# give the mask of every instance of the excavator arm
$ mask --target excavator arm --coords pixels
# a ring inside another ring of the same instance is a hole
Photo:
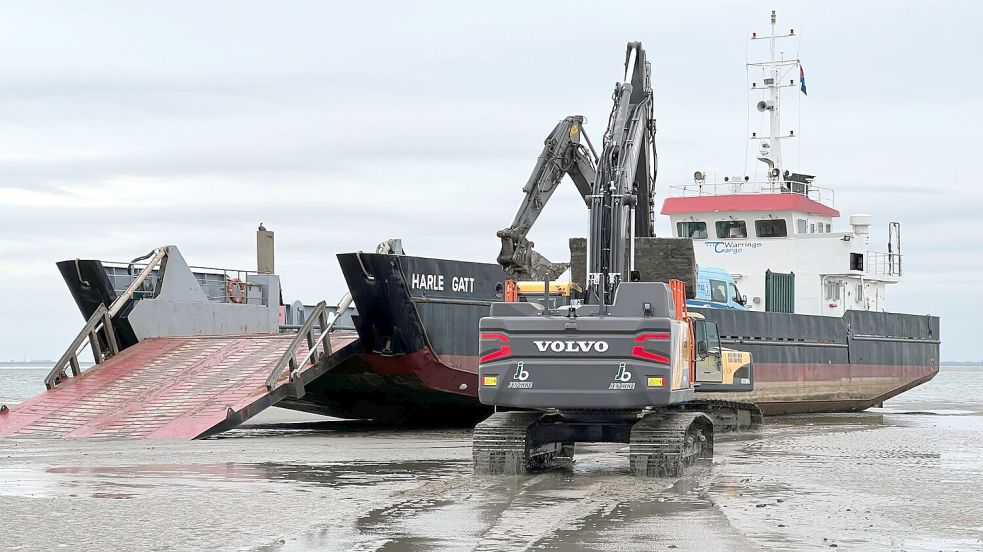
[[[564,176],[569,175],[587,205],[596,176],[596,156],[590,143],[583,131],[584,118],[580,116],[569,116],[560,121],[546,138],[543,148],[532,173],[523,189],[524,197],[511,225],[497,233],[503,244],[497,260],[503,267],[510,280],[536,280],[548,277],[553,280],[570,265],[564,263],[552,263],[533,250],[534,244],[527,239],[527,235]],[[583,135],[587,148],[580,142]]]
[[[590,198],[590,217],[587,303],[611,304],[619,283],[628,279],[631,263],[631,246],[634,236],[654,236],[653,201],[657,161],[655,149],[655,122],[650,73],[651,69],[640,43],[632,42],[627,47],[624,81],[616,84],[613,96],[614,101],[598,163],[597,175]]]

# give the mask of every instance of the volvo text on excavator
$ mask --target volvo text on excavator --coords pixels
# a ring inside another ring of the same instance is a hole
[[[611,112],[597,163],[572,137],[573,127],[582,135],[582,118],[567,118],[554,129],[527,187],[527,204],[541,182],[547,182],[547,198],[565,173],[570,173],[590,208],[586,289],[582,300],[554,308],[545,284],[546,299],[541,303],[515,301],[495,303],[480,324],[479,400],[495,407],[497,412],[474,428],[473,451],[476,473],[515,474],[572,461],[575,442],[628,442],[631,473],[641,476],[676,476],[698,459],[712,457],[714,431],[748,429],[760,423],[761,413],[754,404],[694,400],[695,391],[747,391],[753,389],[753,366],[749,353],[721,350],[715,324],[685,310],[685,285],[676,279],[665,282],[643,281],[633,269],[635,236],[654,236],[652,210],[656,169],[654,108],[649,65],[640,42],[628,44],[624,79],[616,84]],[[737,362],[741,376],[729,384],[702,382],[700,378]],[[524,244],[524,232],[508,236],[503,230],[503,258],[512,255]],[[535,220],[537,212],[528,217],[521,208],[515,222]],[[510,275],[528,276],[521,268],[524,258]],[[552,171],[544,180],[539,174]]]

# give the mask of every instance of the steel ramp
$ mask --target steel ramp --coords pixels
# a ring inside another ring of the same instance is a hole
[[[303,363],[308,347],[302,346],[295,351],[299,371],[291,383],[287,370],[280,374],[271,390],[265,382],[281,357],[291,346],[297,335],[248,335],[204,337],[176,337],[149,339],[128,348],[75,377],[66,379],[53,388],[0,414],[0,437],[133,438],[193,439],[231,428],[284,398],[296,395],[298,388],[329,370],[349,356],[359,338],[355,332],[336,332],[329,335],[332,354],[326,355],[317,363]]]

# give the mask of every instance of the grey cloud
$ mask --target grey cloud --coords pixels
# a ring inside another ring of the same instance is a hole
[[[0,58],[0,215],[7,237],[0,242],[0,289],[4,295],[0,357],[49,356],[77,330],[78,314],[52,266],[55,261],[82,255],[127,259],[165,241],[176,243],[193,263],[244,266],[252,263],[252,231],[261,220],[277,231],[279,265],[290,295],[310,301],[339,296],[344,286],[332,255],[399,235],[413,254],[492,261],[499,246],[493,232],[508,223],[546,132],[565,114],[585,114],[594,143],[599,143],[626,40],[645,41],[653,66],[659,128],[660,199],[698,169],[722,176],[756,171],[756,161],[745,162],[746,133],[758,129],[759,121],[746,122],[745,31],[765,28],[771,4],[606,3],[580,1],[473,4],[454,2],[396,3],[292,3],[274,7],[258,2],[103,3],[85,6],[41,1],[7,6],[0,48],[18,54]],[[934,310],[945,317],[945,358],[969,356],[974,340],[959,328],[972,326],[965,305],[981,306],[975,297],[952,302],[931,283],[982,285],[975,225],[983,199],[976,184],[977,132],[983,111],[978,75],[965,69],[983,44],[973,25],[983,14],[982,5],[836,1],[779,7],[780,22],[798,29],[811,96],[792,99],[787,119],[801,137],[788,146],[786,158],[837,190],[837,206],[843,213],[872,212],[880,233],[889,220],[902,220],[910,281],[891,293],[892,304],[900,310]],[[539,249],[553,259],[564,256],[567,236],[585,233],[586,216],[571,190],[563,190],[531,234]],[[28,312],[43,312],[54,322],[43,340],[18,329]],[[14,205],[10,199],[34,190],[41,205]],[[81,203],[104,189],[114,207]],[[149,190],[160,201],[126,201],[125,195]],[[941,87],[955,74],[959,86]]]

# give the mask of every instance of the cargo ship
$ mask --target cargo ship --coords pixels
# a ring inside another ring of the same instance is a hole
[[[776,43],[795,36],[795,32],[778,33],[773,11],[770,34],[752,34],[751,40],[768,48],[770,58],[747,66],[762,76],[752,83],[752,93],[760,94],[752,108],[761,113],[768,132],[748,137],[759,148],[757,159],[764,165],[766,177],[759,181],[743,175],[714,182],[702,171],[695,172],[693,183],[672,188],[675,195],[664,200],[661,213],[669,217],[674,238],[692,240],[697,263],[726,270],[733,278],[715,288],[715,302],[743,305],[743,309],[695,308],[719,326],[723,345],[753,353],[756,379],[754,392],[735,394],[730,398],[753,401],[767,414],[864,410],[931,379],[938,373],[940,338],[938,317],[888,311],[887,289],[903,280],[900,223],[888,224],[888,251],[871,251],[871,216],[860,214],[849,217],[849,227],[839,228],[832,189],[818,185],[815,176],[785,169],[781,142],[796,137],[793,130],[784,131],[780,120],[782,90],[806,93],[800,60],[776,57]],[[358,395],[368,402],[402,405],[403,409],[426,411],[436,402],[457,407],[468,417],[477,406],[478,322],[494,301],[502,301],[507,278],[500,265],[388,254],[349,253],[337,256],[358,312],[353,321],[365,353],[361,364],[326,375],[313,392],[326,405]],[[573,284],[582,283],[584,276],[574,262]]]

